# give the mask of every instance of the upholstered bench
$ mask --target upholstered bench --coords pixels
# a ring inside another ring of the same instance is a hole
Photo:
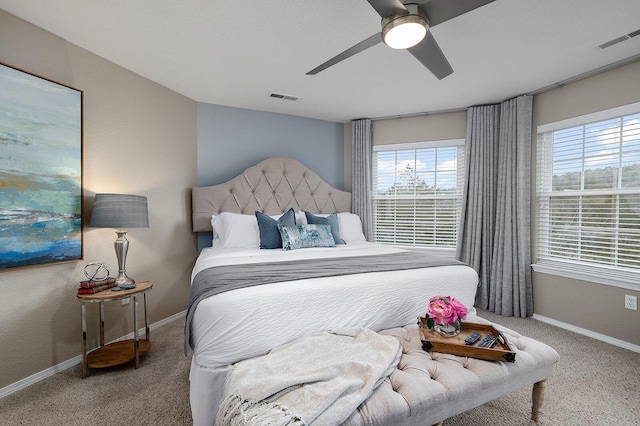
[[[533,385],[532,402],[532,419],[537,422],[544,393],[545,380],[553,375],[554,366],[560,357],[552,347],[495,324],[496,328],[503,332],[516,356],[515,363],[485,361],[477,359],[423,351],[417,324],[380,331],[380,334],[395,336],[403,345],[403,353],[397,368],[352,415],[344,425],[426,425],[439,424],[445,419],[483,404],[529,385]],[[468,318],[469,322],[490,323],[481,317]]]

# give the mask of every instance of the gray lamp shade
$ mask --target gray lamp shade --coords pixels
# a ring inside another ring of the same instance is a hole
[[[120,194],[96,194],[90,224],[91,227],[125,228],[149,228],[147,204],[147,198],[143,196]]]

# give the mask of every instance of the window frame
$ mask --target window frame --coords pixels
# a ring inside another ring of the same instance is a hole
[[[532,266],[535,272],[543,273],[616,287],[640,291],[640,270],[628,267],[600,264],[592,262],[571,260],[554,257],[546,258],[541,253],[545,246],[541,241],[549,238],[549,234],[542,235],[546,227],[541,225],[541,220],[545,210],[541,207],[543,197],[547,201],[546,205],[550,204],[549,200],[561,193],[566,196],[611,195],[638,194],[640,190],[634,189],[616,188],[592,190],[579,189],[571,192],[570,194],[565,191],[553,191],[553,187],[542,192],[541,186],[549,187],[551,176],[540,176],[541,152],[540,140],[542,134],[595,123],[640,113],[640,102],[639,102],[537,126],[537,157],[535,196],[535,222],[536,226],[535,253],[536,259]],[[549,161],[553,161],[552,156],[547,156]],[[540,182],[546,180],[545,184]],[[545,217],[549,217],[548,212]]]
[[[376,157],[378,152],[394,152],[406,150],[412,150],[455,147],[463,149],[457,153],[456,176],[456,188],[455,195],[450,194],[438,196],[434,195],[419,195],[418,197],[407,195],[398,195],[392,198],[397,199],[457,199],[458,205],[456,210],[455,227],[455,240],[457,244],[457,235],[459,231],[462,197],[464,186],[466,154],[466,142],[464,138],[451,139],[377,145],[373,146],[374,157],[373,162],[372,184],[373,218],[374,241],[379,243],[412,250],[416,250],[436,253],[454,257],[456,252],[455,243],[453,247],[434,246],[391,244],[384,242],[377,241],[377,233],[376,229],[377,219],[377,214],[376,201],[382,198],[377,192],[378,163]]]

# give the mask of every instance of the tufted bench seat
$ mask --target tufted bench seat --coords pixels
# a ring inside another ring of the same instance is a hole
[[[439,424],[447,418],[476,407],[528,385],[534,385],[532,411],[532,419],[537,422],[539,409],[542,404],[545,380],[553,375],[554,364],[560,359],[558,353],[551,347],[498,325],[494,324],[506,337],[511,347],[516,353],[516,363],[493,362],[447,354],[425,352],[422,347],[417,324],[380,331],[379,333],[396,337],[402,343],[403,353],[397,368],[351,416],[344,425],[421,425]],[[485,319],[470,316],[466,321],[490,324]]]

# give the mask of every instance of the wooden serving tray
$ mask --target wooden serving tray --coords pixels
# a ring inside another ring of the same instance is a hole
[[[493,325],[465,322],[461,322],[460,335],[451,337],[445,337],[441,335],[436,331],[427,327],[427,319],[423,317],[418,317],[418,322],[423,350],[430,352],[437,352],[476,358],[485,360],[515,362],[516,353],[511,350],[505,337]],[[492,348],[483,348],[477,347],[478,343],[488,334],[492,334],[499,337]],[[472,345],[466,345],[464,339],[474,332],[481,333],[481,337],[477,342]]]

